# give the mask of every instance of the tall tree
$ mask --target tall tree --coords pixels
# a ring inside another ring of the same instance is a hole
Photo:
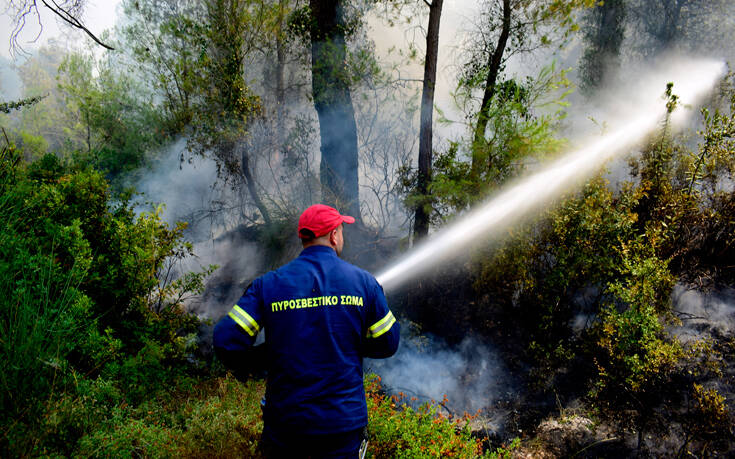
[[[270,213],[261,196],[253,173],[254,165],[245,141],[249,122],[260,110],[258,98],[251,92],[244,79],[244,66],[247,53],[246,33],[252,19],[249,15],[247,0],[208,0],[206,4],[207,32],[207,55],[203,62],[203,79],[202,83],[205,87],[203,102],[195,121],[194,135],[195,147],[201,151],[211,150],[220,165],[225,167],[227,171],[242,178],[252,200],[267,225],[271,223]]]
[[[517,54],[532,52],[540,48],[564,44],[577,27],[573,14],[576,9],[594,5],[594,0],[541,0],[537,1],[517,0],[492,0],[487,2],[482,24],[477,43],[472,45],[462,84],[471,88],[481,85],[483,96],[477,114],[475,127],[473,132],[471,177],[475,182],[492,159],[487,151],[485,138],[489,120],[488,112],[499,87],[499,80],[508,59]]]
[[[482,164],[482,160],[480,156],[480,148],[476,148],[480,143],[484,142],[488,119],[489,104],[495,92],[497,78],[500,71],[511,28],[511,4],[510,0],[503,0],[502,9],[502,20],[499,35],[496,44],[492,53],[488,55],[487,72],[487,76],[483,92],[483,96],[478,113],[477,122],[474,133],[473,146],[473,153],[471,167],[471,173],[473,178],[478,178]]]
[[[732,40],[732,16],[735,12],[735,4],[730,0],[662,0],[654,2],[643,0],[627,0],[627,6],[630,12],[630,21],[634,35],[634,48],[645,57],[653,57],[672,49],[691,51],[711,50],[722,56],[722,42]]]
[[[607,0],[588,12],[586,19],[586,27],[584,35],[587,46],[580,65],[580,71],[582,86],[585,90],[591,90],[600,86],[606,73],[610,71],[616,64],[620,55],[621,47],[625,33],[625,26],[626,8],[624,0]]]
[[[322,186],[322,200],[357,217],[361,216],[359,202],[357,130],[349,83],[348,71],[346,62],[347,52],[345,38],[349,27],[346,15],[344,0],[309,0],[311,15],[310,28],[313,100],[320,124],[321,150],[320,179]]]
[[[127,19],[123,29],[124,47],[131,50],[141,76],[157,91],[160,102],[159,107],[167,121],[167,132],[173,135],[179,135],[192,120],[195,112],[195,107],[201,95],[200,86],[202,49],[206,47],[206,22],[204,5],[194,0],[123,0],[122,5]]]
[[[638,2],[634,7],[637,19],[640,21],[642,28],[651,38],[650,51],[657,53],[672,46],[678,38],[682,38],[681,27],[686,21],[688,15],[685,13],[682,17],[682,10],[686,7],[704,7],[708,1],[690,0],[662,0],[655,2]]]
[[[428,188],[431,178],[433,123],[433,106],[436,77],[440,22],[443,0],[434,0],[430,3],[426,2],[429,7],[429,19],[426,40],[426,56],[424,64],[424,74],[420,118],[420,133],[418,167],[418,180],[417,184],[418,192],[421,196],[427,196]],[[415,213],[414,234],[416,239],[424,237],[428,234],[430,206],[422,200],[417,205]]]

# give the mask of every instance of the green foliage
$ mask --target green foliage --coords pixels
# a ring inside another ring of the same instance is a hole
[[[91,247],[84,238],[80,219],[74,219],[55,225],[49,221],[37,220],[37,205],[45,199],[59,200],[60,196],[44,186],[35,191],[33,184],[25,180],[14,156],[20,154],[11,146],[6,146],[2,153],[2,194],[0,198],[0,219],[2,227],[0,233],[0,280],[1,310],[0,347],[3,361],[8,365],[0,377],[1,409],[12,418],[37,415],[34,396],[47,393],[63,383],[61,376],[68,372],[67,356],[83,347],[82,341],[74,338],[95,333],[91,300],[79,288],[91,266]],[[37,231],[45,233],[43,240],[33,233],[36,221],[40,224]]]
[[[552,390],[560,369],[588,379],[589,399],[599,413],[639,432],[676,423],[676,409],[682,409],[692,385],[720,377],[717,354],[709,341],[681,342],[667,330],[678,322],[671,307],[671,293],[676,282],[730,282],[734,271],[722,255],[731,253],[728,244],[719,243],[722,234],[731,234],[735,208],[726,184],[731,180],[733,98],[729,88],[715,116],[704,110],[705,129],[700,133],[704,141],[698,153],[690,153],[682,140],[670,136],[667,117],[661,132],[653,136],[640,157],[631,161],[631,174],[638,180],[621,184],[617,190],[598,177],[536,219],[512,230],[507,243],[476,254],[472,266],[476,290],[484,301],[473,317],[475,323],[502,321],[526,347],[523,356],[533,364],[532,373],[541,389]],[[715,440],[685,421],[688,444],[704,449]],[[715,395],[701,397],[703,410],[718,411]],[[668,85],[669,112],[676,107],[675,89]],[[692,415],[701,408],[694,404],[688,410]]]
[[[616,268],[622,261],[618,248],[621,240],[627,240],[633,236],[637,217],[629,208],[637,202],[635,197],[627,194],[616,196],[604,179],[598,177],[587,183],[578,195],[566,199],[537,220],[514,230],[508,242],[476,255],[475,291],[492,300],[491,306],[517,324],[527,345],[526,354],[534,363],[539,381],[546,385],[553,383],[552,374],[568,364],[575,354],[574,333],[570,327],[577,309],[574,299],[576,293],[592,286],[592,311],[604,292],[599,288],[617,276]]]
[[[5,433],[0,448],[9,455],[40,454],[46,448],[66,456],[86,429],[82,418],[56,422],[55,405],[66,398],[98,387],[100,397],[110,403],[103,413],[119,404],[138,403],[165,388],[165,381],[183,380],[198,320],[181,309],[186,289],[201,289],[201,275],[187,275],[174,282],[158,278],[168,259],[189,256],[192,247],[180,244],[182,227],[170,228],[155,213],[136,216],[126,202],[110,206],[108,185],[99,173],[90,170],[69,172],[54,155],[47,155],[27,167],[20,161],[21,153],[11,145],[6,145],[0,158],[0,296],[0,353],[5,366],[0,374],[1,408],[6,415],[0,426]],[[156,297],[155,311],[149,299]],[[48,422],[58,424],[49,431]]]
[[[172,387],[164,394],[134,408],[120,408],[111,414],[93,413],[102,424],[89,428],[87,434],[80,439],[77,454],[84,456],[94,455],[124,457],[259,457],[257,447],[262,426],[260,402],[264,392],[264,381],[250,381],[245,384],[229,379],[218,379],[188,387]],[[83,417],[83,413],[71,413],[67,410],[89,410],[78,398],[58,408],[67,416]]]
[[[9,113],[13,110],[18,110],[26,106],[30,106],[35,104],[42,100],[45,96],[35,96],[15,101],[5,102],[0,103],[0,112]]]
[[[77,123],[75,115],[67,107],[59,90],[56,78],[58,68],[66,54],[66,50],[53,46],[44,46],[32,57],[19,66],[18,72],[23,84],[23,97],[44,97],[37,103],[24,107],[23,110],[0,116],[0,120],[11,138],[24,154],[26,161],[36,159],[37,155],[46,153],[47,149],[28,148],[27,140],[34,139],[34,143],[38,143],[38,139],[43,138],[48,147],[48,151],[66,159],[83,143],[83,135],[74,127]]]
[[[116,191],[120,190],[125,175],[144,164],[148,153],[161,145],[167,138],[161,131],[162,120],[151,102],[151,96],[118,61],[119,56],[97,59],[91,54],[73,53],[57,48],[42,48],[38,54],[24,63],[20,68],[25,94],[29,98],[22,100],[25,110],[3,117],[9,136],[23,150],[26,160],[33,161],[47,152],[55,154],[65,163],[81,167],[92,166],[103,172]]]
[[[132,55],[139,67],[140,75],[154,91],[161,101],[157,108],[162,112],[163,124],[162,128],[168,135],[176,135],[183,132],[194,116],[198,99],[198,87],[202,81],[201,68],[201,61],[206,51],[206,26],[201,19],[202,6],[196,2],[178,2],[163,8],[155,1],[123,1],[123,8],[129,21],[122,31],[124,39],[132,49]]]
[[[165,138],[156,127],[162,124],[152,104],[145,100],[149,97],[132,77],[123,72],[110,61],[95,61],[92,55],[69,54],[62,62],[58,69],[58,84],[67,110],[76,115],[77,123],[73,128],[84,142],[74,153],[74,162],[82,166],[90,165],[106,174],[110,180],[141,167],[146,159],[146,153],[164,143]]]
[[[259,98],[255,96],[247,85],[243,73],[247,49],[245,40],[248,28],[254,26],[248,2],[239,0],[212,0],[206,3],[207,28],[203,31],[207,49],[200,62],[202,80],[200,89],[202,98],[195,114],[195,124],[193,149],[199,153],[214,148],[215,155],[226,170],[237,175],[240,168],[240,156],[232,144],[243,139],[247,132],[248,123],[260,110]]]
[[[684,421],[688,432],[688,437],[694,438],[703,442],[702,453],[706,451],[709,443],[729,439],[733,433],[733,426],[730,413],[724,396],[715,389],[706,389],[700,384],[695,383],[692,388],[692,394],[693,406],[687,414]],[[682,447],[683,451],[687,446],[687,442]]]
[[[48,143],[44,137],[39,135],[34,135],[26,131],[20,131],[18,134],[18,143],[24,154],[27,159],[34,160],[43,155],[48,149]]]
[[[438,224],[476,203],[505,182],[521,173],[529,163],[547,158],[559,151],[564,142],[556,138],[555,127],[564,117],[562,109],[569,85],[565,71],[558,72],[553,65],[542,70],[536,78],[528,78],[522,84],[511,79],[499,85],[495,96],[488,107],[488,124],[485,138],[478,144],[468,145],[464,142],[450,142],[447,150],[434,156],[433,163],[433,176],[429,188],[428,196],[423,196],[416,191],[417,176],[412,170],[403,169],[402,180],[407,206],[423,205],[432,207],[431,217],[434,223]],[[460,103],[470,101],[472,85],[466,82],[457,96]],[[473,171],[472,161],[479,161],[482,165],[478,174]],[[473,160],[466,151],[472,151]]]
[[[722,83],[721,91],[725,106],[721,108],[715,108],[714,112],[707,108],[702,109],[704,128],[699,134],[704,138],[699,152],[694,152],[690,155],[687,165],[688,193],[716,194],[720,183],[733,177],[735,173],[735,157],[732,153],[735,149],[735,91],[733,87],[733,77],[731,73]]]
[[[510,56],[526,53],[539,48],[557,47],[562,48],[572,37],[579,28],[577,11],[595,6],[596,0],[543,0],[535,2],[510,2],[512,20],[510,25],[508,42],[502,56],[502,68]],[[465,63],[460,78],[462,87],[469,82],[474,82],[475,87],[485,81],[491,65],[489,56],[496,47],[503,25],[503,1],[487,1],[481,11],[480,29],[465,47]]]
[[[611,284],[609,289],[614,302],[602,312],[597,343],[602,352],[596,360],[599,376],[593,395],[599,399],[614,399],[618,409],[624,400],[636,409],[648,411],[651,407],[645,406],[648,398],[659,392],[662,385],[667,384],[685,356],[681,344],[664,333],[663,321],[670,315],[669,298],[676,278],[668,271],[667,263],[655,256],[655,243],[649,239],[622,246],[621,279]]]
[[[395,396],[386,396],[380,386],[380,377],[369,374],[366,378],[366,389],[369,418],[369,440],[368,457],[384,458],[463,457],[467,458],[484,457],[508,457],[504,449],[494,454],[489,452],[482,454],[481,441],[472,437],[468,422],[474,417],[469,415],[454,419],[439,412],[439,406],[435,403],[423,404],[417,410],[406,404],[401,395]]]
[[[507,445],[500,447],[495,451],[486,456],[492,459],[509,459],[515,456],[512,452],[516,451],[520,448],[521,442],[520,438],[516,437]]]

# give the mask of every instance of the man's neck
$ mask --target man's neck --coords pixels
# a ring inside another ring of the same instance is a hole
[[[332,246],[331,244],[320,241],[314,241],[309,243],[303,244],[304,249],[312,247],[326,247],[335,250]]]

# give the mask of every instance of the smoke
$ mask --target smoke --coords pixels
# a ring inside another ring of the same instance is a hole
[[[233,202],[236,198],[230,188],[221,186],[217,173],[217,166],[212,159],[200,156],[191,157],[186,150],[186,139],[182,138],[163,150],[148,168],[132,183],[142,196],[136,208],[136,212],[150,211],[150,207],[163,204],[161,218],[171,226],[181,221],[188,224],[184,237],[193,244],[194,257],[185,259],[176,267],[176,276],[188,272],[201,272],[211,265],[219,266],[207,282],[214,287],[207,290],[203,296],[191,300],[186,306],[201,317],[217,318],[233,305],[242,293],[248,281],[257,275],[262,261],[254,241],[255,236],[229,223],[225,212],[220,212],[223,203]]]
[[[196,258],[183,267],[185,271],[198,271],[209,265],[217,265],[218,268],[208,281],[208,285],[213,286],[206,290],[202,296],[189,305],[189,309],[195,312],[200,316],[215,319],[224,315],[237,301],[247,287],[250,280],[257,276],[263,263],[262,257],[256,244],[243,233],[235,231],[222,237],[193,245]]]
[[[406,323],[402,327],[402,334],[400,346],[396,354],[388,360],[367,360],[366,368],[381,376],[384,387],[392,393],[404,392],[410,402],[413,396],[418,403],[447,399],[446,407],[454,414],[461,414],[466,411],[471,412],[491,406],[494,401],[506,395],[503,391],[503,387],[509,387],[509,377],[500,359],[494,350],[475,337],[467,337],[457,346],[449,346],[441,339],[430,335],[414,336],[407,332],[408,327]]]
[[[189,224],[189,233],[195,236],[203,236],[202,221],[207,220],[198,213],[203,209],[209,208],[218,196],[215,186],[218,180],[216,164],[210,159],[199,156],[191,157],[186,150],[186,138],[181,138],[158,154],[147,169],[139,172],[140,177],[132,182],[138,192],[142,193],[144,200],[153,204],[164,204],[162,219],[171,225],[183,220]],[[137,207],[139,212],[149,209],[144,202]]]
[[[607,110],[611,115],[610,130],[602,136],[580,142],[583,146],[564,155],[524,178],[506,187],[499,193],[471,212],[435,233],[430,239],[397,261],[377,277],[385,289],[393,288],[423,272],[435,263],[448,261],[461,253],[457,248],[470,246],[481,238],[487,240],[501,236],[508,227],[570,189],[581,180],[596,172],[601,166],[621,152],[627,152],[657,127],[666,112],[665,101],[660,95],[668,82],[674,80],[683,103],[695,103],[708,93],[724,73],[724,65],[720,61],[706,61],[690,62],[678,61],[638,75],[638,92],[624,94]],[[671,120],[673,125],[680,124],[689,113],[681,110],[673,113]]]
[[[732,335],[735,330],[735,289],[729,287],[709,292],[703,292],[691,289],[679,284],[674,289],[672,296],[673,309],[682,321],[682,325],[673,331],[682,341],[700,339],[705,335]]]
[[[22,98],[22,81],[17,71],[9,60],[4,57],[0,56],[0,100],[8,101],[9,100],[16,100]]]

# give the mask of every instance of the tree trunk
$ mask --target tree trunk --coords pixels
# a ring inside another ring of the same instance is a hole
[[[585,92],[590,93],[601,86],[607,74],[618,67],[620,52],[625,33],[626,6],[624,0],[606,0],[604,4],[596,7],[589,13],[588,28],[585,34],[585,38],[588,44],[580,65],[580,74],[582,78],[582,88]]]
[[[427,32],[427,43],[420,117],[420,138],[418,164],[418,180],[417,187],[422,199],[417,205],[415,215],[414,233],[415,241],[428,235],[429,222],[429,210],[426,204],[426,199],[428,192],[428,186],[431,180],[433,121],[433,105],[436,82],[436,77],[440,20],[443,0],[433,0],[430,6],[429,20]]]
[[[283,152],[285,145],[285,89],[284,78],[286,58],[284,38],[285,6],[285,0],[280,0],[279,4],[278,21],[278,29],[276,39],[277,69],[276,70],[276,123],[277,148],[279,152]]]
[[[487,166],[484,156],[482,152],[485,142],[485,133],[489,119],[488,112],[491,101],[495,93],[496,86],[496,82],[502,63],[502,58],[506,47],[510,32],[511,24],[511,11],[510,0],[503,0],[503,24],[501,32],[493,54],[489,56],[488,67],[488,73],[482,101],[474,134],[472,153],[471,176],[473,180],[477,180],[480,175],[480,171]]]
[[[679,25],[681,14],[681,10],[684,4],[687,3],[687,0],[669,0],[664,2],[664,7],[665,11],[664,18],[664,24],[661,33],[661,42],[662,51],[665,50],[674,44],[679,35],[678,25]]]
[[[249,158],[245,147],[241,146],[241,171],[251,198],[260,212],[266,225],[270,226],[272,221],[267,208],[260,197],[254,180],[252,176],[251,169],[249,165]],[[235,148],[234,143],[230,148]]]
[[[345,33],[345,23],[340,0],[310,0],[312,19],[311,33],[312,69],[312,85],[314,104],[319,119],[321,143],[320,179],[322,187],[322,201],[335,207],[359,219],[360,215],[359,203],[357,131],[350,91],[347,79]]]

